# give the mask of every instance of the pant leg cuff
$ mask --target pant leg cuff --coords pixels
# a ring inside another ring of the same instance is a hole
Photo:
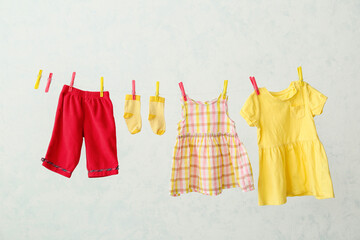
[[[117,175],[118,173],[119,166],[118,166],[114,168],[101,169],[91,170],[88,171],[88,177],[90,178],[107,177],[105,176]]]
[[[42,163],[43,161],[42,165],[48,169],[63,176],[70,178],[72,173],[72,172],[61,167],[56,165],[52,162],[44,158],[41,158]]]

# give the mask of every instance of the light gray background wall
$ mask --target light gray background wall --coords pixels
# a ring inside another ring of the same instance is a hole
[[[2,1],[0,3],[1,90],[0,95],[0,239],[187,239],[360,239],[360,229],[359,123],[360,2],[356,0],[260,1],[114,1]],[[221,92],[224,78],[229,80],[229,114],[236,121],[238,134],[248,150],[256,182],[259,174],[256,129],[248,127],[239,114],[242,105],[253,90],[248,77],[253,74],[260,85],[275,91],[286,88],[291,81],[298,79],[296,67],[303,66],[304,79],[329,97],[323,114],[315,119],[318,132],[327,152],[336,198],[328,200],[317,200],[312,197],[289,198],[287,205],[262,207],[257,206],[257,191],[243,193],[238,189],[225,190],[221,196],[211,197],[194,193],[175,198],[169,196],[168,191],[173,148],[176,135],[176,123],[180,118],[180,107],[178,82],[183,81],[188,94],[199,100],[213,99]],[[53,126],[58,97],[63,84],[69,84],[72,72],[77,71],[75,86],[85,90],[99,90],[100,75],[105,77],[105,89],[110,91],[115,113],[120,169],[119,175],[106,178],[87,179],[85,151],[83,147],[80,163],[70,180],[43,168],[40,159],[46,152]],[[137,79],[137,93],[142,96],[143,131],[135,136],[129,134],[122,116],[125,93],[131,93],[131,79]],[[167,133],[161,137],[154,135],[147,120],[149,96],[154,94],[156,81],[160,81],[160,94],[166,98]],[[44,90],[49,71],[55,73],[49,94],[45,94]],[[44,70],[39,90],[33,90],[39,68]]]

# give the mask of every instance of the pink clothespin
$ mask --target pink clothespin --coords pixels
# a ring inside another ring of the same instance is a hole
[[[254,76],[252,78],[250,75],[250,80],[254,88],[257,95],[261,94],[260,93]]]
[[[73,86],[76,73],[77,72],[73,72],[71,81],[69,91],[70,93],[72,90]]]
[[[47,93],[49,90],[50,85],[52,78],[53,73],[50,73],[48,79],[47,84],[45,89],[45,93]]]
[[[133,100],[136,100],[136,96],[135,85],[135,80],[132,80],[132,94]]]
[[[185,102],[186,100],[187,102],[187,98],[185,92],[184,87],[182,82],[179,82],[179,86],[183,96]]]

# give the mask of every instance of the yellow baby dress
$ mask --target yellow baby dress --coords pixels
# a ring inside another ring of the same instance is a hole
[[[322,94],[307,83],[301,80],[292,82],[288,88],[279,92],[271,92],[264,88],[259,88],[260,94],[252,93],[247,100],[240,113],[250,126],[256,126],[258,139],[259,155],[258,205],[278,205],[286,203],[287,196],[295,196],[314,195],[317,199],[334,198],[333,188],[329,170],[327,157],[323,146],[318,137],[313,117],[322,113],[323,107],[328,98]]]

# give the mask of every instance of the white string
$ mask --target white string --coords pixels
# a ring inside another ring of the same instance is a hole
[[[244,80],[240,81],[234,80],[230,82],[232,86],[239,84],[240,82],[242,86],[243,87],[235,87],[237,88],[232,87],[228,87],[227,93],[233,93],[242,91],[249,88],[253,89],[250,80],[246,81]],[[212,94],[219,94],[222,92],[222,88],[217,90],[209,91],[187,91],[185,86],[185,92],[192,96],[200,96]],[[321,74],[306,71],[305,78],[304,76],[304,81],[309,82],[310,81],[325,77]],[[161,86],[160,87],[159,95],[162,96],[181,96],[181,92],[177,84],[176,83],[176,88],[179,90],[175,92],[162,91]],[[131,94],[131,88],[118,90],[119,89],[106,89],[106,84],[105,87],[104,91],[109,91],[110,93],[123,94]],[[142,91],[141,87],[139,87],[137,93],[139,95],[148,95],[155,96],[156,90],[154,86],[154,90],[150,91]],[[259,89],[261,86],[261,81],[257,80]],[[65,84],[69,85],[70,83],[70,79],[67,83],[66,81]],[[54,92],[54,88],[52,92],[51,90],[51,85],[49,93]],[[36,81],[36,77],[34,77],[34,82]],[[74,83],[74,87],[76,88],[76,86]],[[243,84],[248,84],[248,86],[247,86]],[[47,82],[47,78],[46,76],[46,80]],[[75,81],[76,83],[76,78]]]
[[[214,95],[216,97],[222,93],[222,91],[211,91],[199,93],[195,92],[186,91],[186,94],[189,94],[191,97],[194,96]],[[178,92],[174,93],[162,93],[160,90],[159,96],[167,97],[176,96],[181,96],[181,91],[179,90]],[[114,93],[117,94],[125,95],[126,94],[131,94],[131,92],[129,91],[110,90],[109,90],[110,94],[113,95]],[[137,95],[144,96],[155,96],[155,93],[150,93],[139,91],[137,91]],[[234,93],[238,93],[242,90],[245,90],[243,89],[235,89],[231,90],[227,90],[227,93],[231,93],[230,94]]]

